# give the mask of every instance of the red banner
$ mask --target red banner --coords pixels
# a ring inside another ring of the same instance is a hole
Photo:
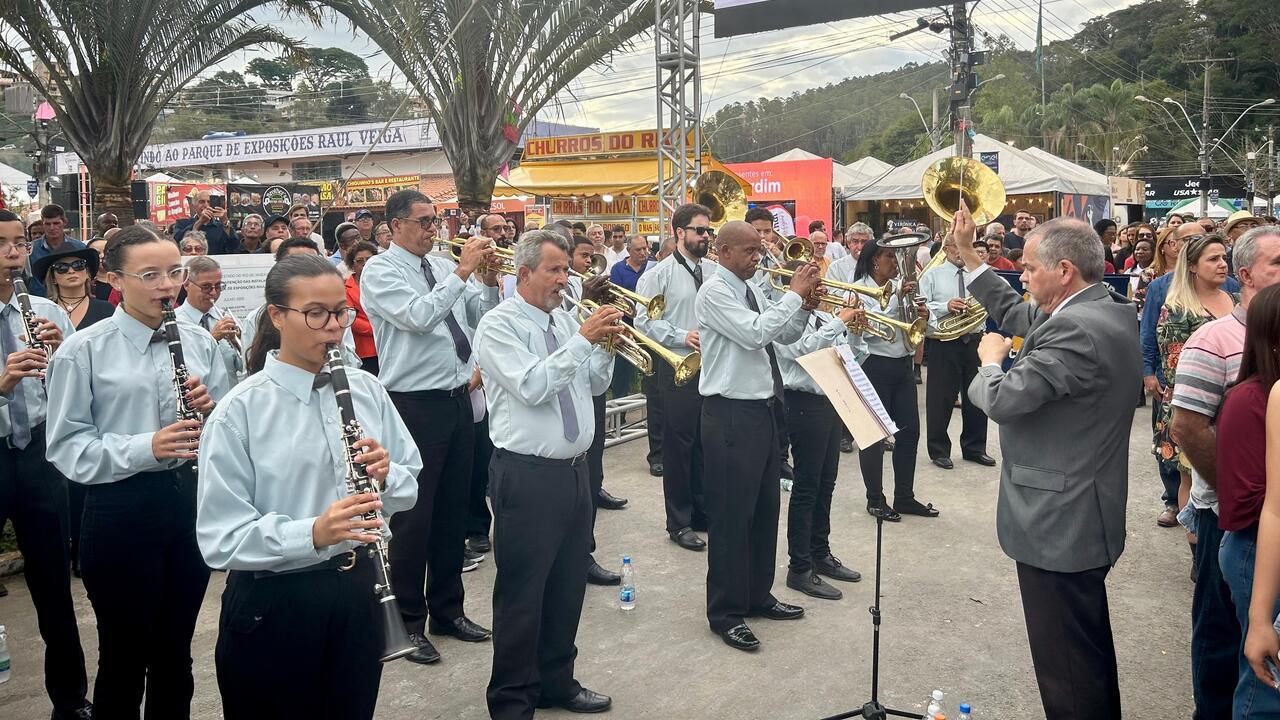
[[[832,193],[833,161],[828,159],[729,164],[725,166],[752,186],[748,198],[749,206],[765,207],[775,214],[775,228],[780,234],[807,237],[809,224],[814,220],[821,220],[829,233],[832,225]]]

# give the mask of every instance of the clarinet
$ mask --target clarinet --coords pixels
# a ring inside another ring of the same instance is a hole
[[[39,339],[39,323],[34,312],[25,281],[20,270],[11,270],[11,278],[26,330],[28,349],[44,351],[47,359],[51,354],[51,349],[48,344]],[[42,374],[40,381],[42,388],[45,387],[45,378]]]
[[[177,420],[201,420],[203,415],[188,402],[186,383],[190,376],[185,362],[178,324],[172,303],[169,299],[162,300],[163,329],[169,352],[173,369],[172,384],[176,398],[177,408]],[[191,466],[193,474],[198,471],[197,465],[194,461]]]
[[[375,562],[377,577],[373,590],[381,608],[383,650],[380,660],[385,663],[402,657],[417,649],[409,637],[391,585],[391,570],[386,526],[380,509],[376,508],[362,516],[362,520],[377,520],[384,523],[378,530],[378,539],[365,546],[369,555]],[[377,489],[367,473],[364,464],[355,460],[359,452],[354,444],[363,438],[363,429],[356,417],[340,344],[329,344],[327,352],[327,360],[330,370],[330,377],[339,411],[343,444],[345,449],[346,487],[349,494],[377,493]],[[354,566],[354,561],[346,569]]]

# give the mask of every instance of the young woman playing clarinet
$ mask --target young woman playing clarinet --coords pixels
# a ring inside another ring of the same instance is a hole
[[[418,451],[384,389],[370,373],[344,367],[337,348],[354,318],[339,271],[327,260],[302,253],[279,261],[265,279],[266,319],[278,335],[278,349],[267,353],[264,368],[236,386],[208,419],[201,442],[197,532],[202,555],[212,568],[231,570],[223,596],[215,661],[225,718],[298,717],[373,718],[379,688],[381,662],[413,651],[389,586],[384,534],[389,515],[412,507],[417,498]],[[259,332],[254,342],[275,342],[271,332]]]

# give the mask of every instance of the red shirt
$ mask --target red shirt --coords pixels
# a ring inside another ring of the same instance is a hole
[[[356,309],[357,313],[351,329],[356,348],[357,357],[364,358],[374,357],[377,353],[371,323],[362,307],[360,299],[360,290],[358,281],[353,274],[345,280],[347,302],[349,306]]]
[[[1256,380],[1249,380],[1228,391],[1216,421],[1217,483],[1219,527],[1225,531],[1240,531],[1254,526],[1259,522],[1266,486],[1266,440],[1265,417],[1269,391]]]
[[[1008,259],[1002,256],[998,256],[993,259],[989,259],[988,264],[993,268],[997,270],[1008,271],[1016,271],[1016,266]]]

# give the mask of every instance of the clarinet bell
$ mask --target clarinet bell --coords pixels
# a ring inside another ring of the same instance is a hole
[[[383,638],[383,652],[380,658],[384,663],[399,659],[413,652],[417,648],[410,639],[394,595],[388,595],[384,598],[379,598],[379,605],[382,616]]]

